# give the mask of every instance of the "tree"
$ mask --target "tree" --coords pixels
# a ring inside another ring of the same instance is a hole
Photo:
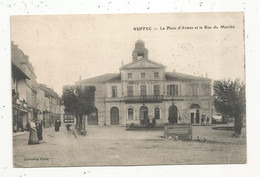
[[[235,118],[234,131],[241,136],[243,124],[243,118],[245,117],[246,109],[245,88],[245,84],[239,80],[232,81],[230,80],[224,80],[222,81],[214,81],[213,90],[214,88],[214,102],[216,110],[222,114],[227,115],[229,115]]]
[[[76,127],[83,131],[83,129],[84,124],[83,115],[87,115],[91,114],[94,110],[95,98],[95,87],[93,86],[85,86],[78,85],[74,86],[67,86],[63,87],[63,93],[62,98],[64,103],[65,109],[63,110],[67,113],[75,115],[76,119]]]

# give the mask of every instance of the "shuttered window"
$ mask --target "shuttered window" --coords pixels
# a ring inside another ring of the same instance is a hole
[[[171,95],[176,96],[178,95],[178,85],[168,85],[167,88],[167,95]]]

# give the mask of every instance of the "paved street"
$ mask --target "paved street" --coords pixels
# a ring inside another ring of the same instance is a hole
[[[19,135],[14,137],[14,167],[29,167],[68,166],[88,166],[111,165],[147,165],[170,164],[210,164],[223,163],[227,164],[234,163],[246,163],[246,143],[244,139],[236,138],[231,137],[233,131],[221,130],[213,130],[211,126],[193,126],[193,135],[194,141],[183,141],[165,140],[163,137],[163,131],[125,131],[125,127],[108,127],[88,126],[88,134],[86,137],[80,136],[76,139],[72,132],[67,132],[65,126],[62,125],[60,132],[55,132],[53,127],[44,129],[43,135],[44,141],[37,145],[27,145],[29,133]],[[196,141],[197,135],[201,138],[206,137],[209,141]]]

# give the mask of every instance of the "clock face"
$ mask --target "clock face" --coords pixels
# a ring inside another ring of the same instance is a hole
[[[145,62],[143,61],[140,63],[143,68],[145,66]]]

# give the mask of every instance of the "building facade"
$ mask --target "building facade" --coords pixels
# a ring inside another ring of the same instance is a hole
[[[13,112],[12,110],[13,116],[13,131],[16,132],[21,131],[28,130],[28,123],[33,119],[40,120],[38,121],[43,121],[45,116],[46,111],[49,111],[53,115],[57,117],[60,116],[60,107],[57,93],[50,89],[49,88],[45,89],[45,87],[41,87],[42,84],[39,85],[36,80],[37,78],[32,65],[29,61],[29,56],[25,55],[23,51],[16,45],[12,41],[11,48],[12,78],[11,82],[12,86],[12,102]]]
[[[37,119],[40,112],[38,108],[39,100],[37,100],[38,85],[35,78],[37,78],[32,65],[29,61],[29,57],[23,53],[23,51],[19,49],[18,45],[15,45],[12,41],[11,46],[11,52],[12,74],[12,88],[13,122],[13,127],[14,131],[23,131],[28,129],[27,125],[29,121],[33,119]]]
[[[57,93],[52,89],[43,84],[39,84],[39,88],[44,92],[43,107],[43,116],[42,114],[43,120],[43,126],[45,127],[49,127],[53,125],[54,125],[55,120],[57,119],[61,120],[61,113],[62,113],[61,109],[60,100]]]
[[[96,87],[95,100],[95,110],[88,118],[88,124],[109,125],[124,125],[132,123],[140,124],[140,120],[149,117],[155,118],[157,124],[172,123],[185,123],[200,124],[203,117],[205,121],[208,116],[211,120],[213,109],[213,105],[211,89],[211,79],[204,77],[200,77],[174,72],[166,72],[166,66],[150,60],[148,56],[148,49],[145,48],[145,42],[138,40],[132,53],[132,62],[122,66],[120,69],[120,73],[112,74],[107,74],[84,80],[81,80],[75,83],[81,85],[92,85]]]

